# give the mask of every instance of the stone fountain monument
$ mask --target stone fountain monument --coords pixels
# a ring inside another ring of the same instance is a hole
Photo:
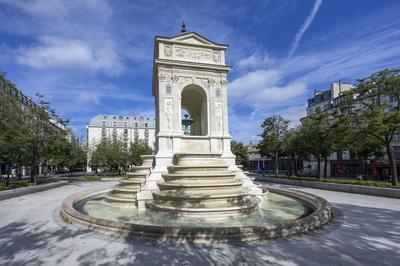
[[[303,192],[270,187],[268,197],[263,196],[268,192],[265,186],[262,190],[235,165],[235,158],[230,149],[230,136],[228,127],[227,84],[227,74],[231,68],[224,62],[228,45],[216,43],[194,32],[186,32],[183,27],[181,34],[173,37],[155,37],[153,79],[152,93],[155,98],[156,122],[156,154],[143,156],[143,165],[133,167],[133,172],[128,173],[129,178],[124,180],[112,189],[83,191],[70,196],[63,201],[60,215],[65,221],[94,230],[124,237],[142,237],[156,240],[191,241],[247,241],[289,236],[315,229],[327,223],[331,217],[330,205],[327,201],[314,195]]]
[[[173,212],[179,214],[191,216],[204,215],[222,215],[243,214],[253,211],[257,206],[257,197],[263,193],[235,164],[235,157],[230,150],[230,143],[231,137],[229,133],[227,96],[228,92],[227,77],[230,68],[224,60],[228,45],[216,43],[194,32],[186,32],[184,27],[180,35],[172,37],[165,37],[157,36],[155,40],[152,94],[155,98],[156,122],[156,153],[154,161],[154,167],[137,195],[138,209],[149,208],[155,210]],[[186,126],[186,133],[182,124],[190,121],[190,132]],[[190,114],[190,118],[181,116],[183,110]]]

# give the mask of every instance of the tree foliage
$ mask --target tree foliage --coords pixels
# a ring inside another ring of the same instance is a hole
[[[351,103],[350,107],[347,111],[351,116],[351,122],[354,127],[357,126],[362,128],[378,142],[382,144],[385,148],[386,155],[389,163],[393,185],[398,185],[398,176],[396,164],[396,160],[394,156],[392,144],[394,135],[399,132],[400,126],[400,69],[386,69],[373,74],[367,78],[359,79],[355,89],[347,93],[347,100]]]
[[[79,165],[82,165],[84,152],[76,141],[67,141],[67,133],[64,129],[67,123],[59,118],[54,109],[50,108],[50,104],[44,100],[43,96],[38,94],[36,95],[40,100],[38,105],[29,102],[22,103],[22,96],[15,86],[0,73],[0,161],[7,164],[10,170],[10,165],[27,166],[31,169],[31,182],[36,183],[37,168],[41,166],[50,164],[68,167],[71,170]],[[72,159],[72,155],[78,155]],[[7,178],[7,183],[9,182],[9,178]]]
[[[142,140],[138,140],[132,143],[131,143],[128,154],[128,160],[129,164],[137,165],[141,165],[142,163],[141,155],[151,155],[153,152],[152,148],[144,141]]]
[[[262,124],[263,131],[261,135],[261,140],[258,146],[259,151],[262,156],[267,156],[275,158],[276,176],[279,172],[279,164],[278,162],[281,155],[284,154],[284,140],[288,130],[289,121],[280,116],[271,116],[266,119]]]
[[[400,69],[385,69],[357,81],[355,88],[342,94],[344,101],[339,107],[331,109],[308,116],[302,120],[301,126],[288,132],[282,117],[268,117],[262,125],[263,129],[262,139],[259,145],[260,154],[277,158],[282,152],[282,146],[289,157],[297,156],[305,159],[312,155],[317,158],[318,177],[322,177],[321,168],[321,161],[325,163],[323,175],[326,178],[326,164],[329,157],[334,151],[347,150],[355,154],[362,163],[364,170],[364,175],[368,176],[367,161],[372,156],[381,157],[385,154],[390,167],[393,185],[398,185],[398,179],[396,161],[393,150],[393,144],[394,136],[400,133]]]
[[[239,142],[232,140],[231,143],[231,149],[232,153],[236,156],[236,164],[238,165],[242,165],[243,167],[247,167],[249,163],[249,159],[247,147],[241,142]]]
[[[128,153],[125,148],[123,143],[120,141],[115,139],[111,140],[107,139],[102,139],[95,147],[91,155],[90,162],[91,166],[95,168],[97,173],[98,168],[100,168],[104,171],[109,172],[120,173],[121,171],[126,169],[128,158]]]

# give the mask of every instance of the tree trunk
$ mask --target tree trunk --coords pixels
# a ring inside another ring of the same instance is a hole
[[[31,184],[32,182],[35,186],[37,183],[37,170],[35,165],[32,166],[31,175]]]
[[[292,154],[293,170],[293,175],[296,176],[297,176],[297,162],[295,154]]]
[[[278,162],[279,164],[278,159],[278,152],[276,152],[275,157],[275,175],[278,176],[279,172],[279,167]]]
[[[21,181],[22,177],[22,166],[19,164],[17,164],[17,176],[19,181]]]
[[[317,178],[319,181],[320,177],[321,164],[320,159],[321,159],[319,154],[317,157]]]
[[[368,179],[368,168],[367,157],[366,159],[365,157],[361,159],[362,163],[363,171],[364,175],[363,179],[366,180]]]
[[[7,188],[10,184],[10,166],[8,166],[7,171],[6,184]]]
[[[389,161],[390,170],[392,183],[395,186],[399,185],[398,184],[398,177],[397,173],[396,160],[394,156],[392,147],[390,143],[391,142],[386,142],[385,145],[387,154]]]
[[[328,165],[327,160],[328,160],[326,155],[324,158],[324,170],[323,177],[326,178],[327,176],[327,163]]]

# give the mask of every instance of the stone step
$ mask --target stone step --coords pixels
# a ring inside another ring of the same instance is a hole
[[[136,202],[136,197],[132,197],[128,198],[126,197],[122,197],[118,195],[109,194],[104,197],[105,201],[115,203],[131,204],[135,204]]]
[[[179,207],[202,208],[200,207],[207,208],[226,207],[237,206],[249,203],[251,200],[251,196],[246,193],[239,193],[211,195],[199,195],[201,194],[193,195],[172,195],[168,193],[162,193],[165,191],[160,191],[162,192],[153,193],[154,203],[161,205],[166,205]]]
[[[147,202],[146,205],[149,209],[171,213],[179,216],[194,217],[205,217],[210,218],[227,217],[232,216],[236,217],[250,213],[257,208],[257,202],[250,202],[243,204],[239,206],[221,207],[209,208],[210,207],[204,208],[196,208],[184,207],[170,206],[156,203],[152,202]]]
[[[180,180],[189,180],[195,182],[198,180],[208,180],[212,181],[214,180],[218,182],[218,180],[227,180],[231,179],[232,180],[236,180],[236,175],[232,173],[228,172],[212,172],[204,173],[192,172],[190,173],[169,174],[164,174],[163,177],[165,181]]]
[[[138,186],[124,186],[120,187],[116,186],[118,187],[114,187],[112,193],[117,194],[117,193],[121,193],[132,194],[132,195],[137,193],[140,189],[140,187]]]
[[[188,177],[182,178],[176,179],[178,178],[165,177],[164,179],[164,183],[171,184],[203,184],[201,183],[212,185],[218,183],[228,183],[241,181],[239,179],[230,177],[220,177],[216,178],[206,177]]]
[[[128,179],[122,180],[120,182],[120,185],[137,185],[135,184],[139,185],[143,184],[145,182],[145,178],[132,178]]]
[[[136,171],[137,170],[149,170],[152,168],[148,166],[144,166],[142,165],[140,166],[132,166],[132,169]]]
[[[175,165],[181,166],[190,165],[225,165],[225,161],[221,158],[221,154],[219,153],[177,153],[175,154],[174,155],[174,159]]]
[[[193,189],[199,188],[210,189],[214,189],[223,188],[221,189],[227,188],[242,187],[242,183],[238,181],[229,181],[231,182],[226,182],[222,183],[222,182],[218,183],[204,182],[182,182],[178,183],[166,182],[161,182],[158,184],[160,188],[160,190],[167,189],[172,189],[191,188],[195,188]]]
[[[155,156],[156,155],[142,155],[140,156],[143,161],[141,166],[146,166],[151,168],[152,167]]]
[[[171,179],[165,179],[164,183],[166,184],[177,185],[196,185],[194,186],[201,185],[214,186],[215,184],[219,184],[224,185],[222,184],[232,185],[230,184],[234,182],[238,182],[242,183],[240,180],[236,178],[226,177],[213,178],[207,177],[201,178],[200,176],[199,178],[195,177],[187,177],[189,178]]]
[[[210,199],[229,198],[242,197],[251,196],[250,191],[240,190],[236,192],[232,192],[220,193],[212,195],[206,195],[203,193],[197,192],[199,193],[193,193],[188,195],[184,194],[178,194],[174,193],[169,190],[165,190],[161,191],[154,191],[153,194],[154,197],[157,198],[167,197],[172,199],[181,200],[189,200]]]
[[[228,167],[229,166],[223,165],[187,165],[181,166],[175,165],[173,166],[169,166],[168,168],[168,172],[172,174],[177,173],[197,172],[201,172],[201,173],[205,172],[214,171],[227,171]]]
[[[127,172],[127,176],[130,177],[146,177],[147,175],[146,173],[136,172]]]

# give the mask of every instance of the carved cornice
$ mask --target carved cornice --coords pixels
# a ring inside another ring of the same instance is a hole
[[[157,66],[168,66],[175,67],[173,66],[180,67],[193,68],[198,69],[211,70],[220,72],[225,73],[229,72],[231,68],[230,66],[222,65],[211,64],[195,62],[179,61],[175,60],[163,59],[154,59],[154,64]]]

